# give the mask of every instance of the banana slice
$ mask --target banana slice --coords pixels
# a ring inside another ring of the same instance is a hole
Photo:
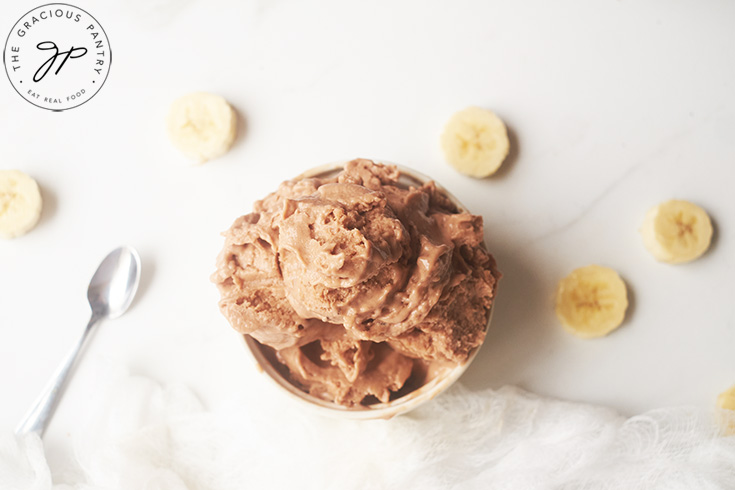
[[[724,432],[729,435],[735,435],[735,385],[720,394],[717,399],[716,406],[723,410],[720,414],[720,422]]]
[[[40,217],[42,206],[42,198],[36,181],[26,174],[18,170],[0,170],[0,238],[14,238],[29,232],[36,224]]]
[[[447,160],[455,169],[464,174],[474,177],[481,178],[493,174],[500,166],[508,154],[509,150],[509,142],[506,128],[502,120],[491,111],[475,107],[470,107],[454,114],[447,123],[441,138],[441,144]]]
[[[712,224],[708,215],[702,208],[692,203],[681,200],[669,200],[654,207],[647,212],[640,230],[645,247],[659,261],[675,264],[689,262],[701,256],[709,247],[713,232]]]
[[[237,126],[237,120],[235,112],[225,99],[217,95],[201,92],[196,92],[184,96],[174,101],[171,105],[167,120],[167,127],[170,138],[174,145],[186,155],[200,163],[216,158],[226,153],[234,142]]]
[[[556,298],[556,314],[564,327],[571,333],[583,338],[594,338],[606,335],[618,327],[623,321],[628,304],[626,285],[615,270],[597,265],[591,265],[574,270],[558,283]]]

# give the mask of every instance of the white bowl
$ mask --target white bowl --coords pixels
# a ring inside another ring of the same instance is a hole
[[[304,408],[324,415],[347,419],[388,419],[411,410],[430,400],[451,386],[464,372],[477,355],[481,345],[473,349],[465,362],[437,376],[419,388],[401,397],[385,403],[378,403],[365,406],[346,407],[311,395],[295,385],[278,370],[264,352],[261,345],[250,336],[238,334],[261,371],[287,394],[289,398],[300,404]],[[294,180],[312,177],[327,177],[340,171],[346,162],[329,164],[313,168],[297,176]],[[396,165],[401,173],[401,182],[409,185],[420,186],[432,179],[414,170]],[[435,186],[441,191],[462,211],[468,211],[456,198],[438,184]],[[491,308],[486,329],[489,327],[492,312]],[[391,164],[387,162],[373,160],[378,163]]]

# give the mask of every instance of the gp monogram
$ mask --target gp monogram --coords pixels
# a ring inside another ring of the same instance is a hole
[[[84,10],[69,4],[53,3],[40,6],[23,15],[13,27],[7,39],[3,55],[5,70],[12,85],[21,96],[33,105],[54,111],[61,111],[79,106],[91,99],[102,87],[109,72],[111,61],[111,48],[106,34],[97,20]]]

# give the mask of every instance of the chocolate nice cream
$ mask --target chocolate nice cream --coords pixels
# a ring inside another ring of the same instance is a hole
[[[386,402],[415,390],[437,374],[466,361],[471,351],[482,343],[499,276],[494,259],[484,248],[482,218],[460,211],[431,181],[418,188],[399,183],[399,169],[359,159],[348,162],[342,171],[328,178],[307,178],[282,182],[277,191],[256,202],[252,213],[237,218],[227,233],[213,279],[221,293],[220,309],[235,330],[251,336],[264,346],[289,380],[309,394],[346,406]]]

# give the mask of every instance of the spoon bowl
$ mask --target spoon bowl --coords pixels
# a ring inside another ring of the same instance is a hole
[[[89,303],[93,313],[103,318],[113,319],[122,315],[129,307],[134,297],[138,287],[140,276],[140,259],[136,250],[131,247],[119,247],[106,256],[91,279],[87,294]]]

